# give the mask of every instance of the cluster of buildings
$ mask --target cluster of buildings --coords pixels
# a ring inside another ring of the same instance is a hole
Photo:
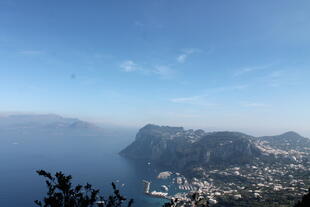
[[[198,169],[203,172],[199,178],[193,177],[188,178],[178,173],[173,173],[168,171],[160,173],[157,178],[166,180],[167,184],[163,187],[162,185],[163,192],[154,191],[150,192],[150,183],[145,180],[145,193],[152,196],[170,199],[176,199],[186,201],[190,201],[189,194],[196,193],[206,198],[210,204],[215,204],[224,197],[228,197],[234,200],[241,200],[245,198],[249,198],[259,200],[263,200],[269,197],[275,193],[279,193],[279,195],[289,194],[294,197],[299,197],[308,191],[310,184],[310,148],[305,147],[302,151],[296,150],[287,150],[279,148],[273,148],[265,141],[257,141],[255,144],[267,158],[269,157],[279,158],[277,162],[264,160],[258,158],[254,160],[249,164],[243,165],[237,165],[226,167],[219,167],[206,170],[202,168]],[[179,132],[174,136],[183,136],[185,135],[193,140],[198,139],[204,132],[190,130]],[[169,194],[173,188],[174,195]],[[284,144],[289,145],[289,143]]]
[[[187,141],[191,142],[191,143],[195,142],[200,139],[205,135],[208,134],[202,130],[198,129],[198,130],[189,129],[189,130],[180,131],[174,134],[170,135],[170,139],[174,139],[179,137],[183,137],[187,139]]]
[[[255,143],[257,148],[258,148],[264,153],[267,155],[273,155],[277,157],[280,156],[280,157],[289,158],[293,160],[293,161],[302,162],[302,161],[304,157],[308,157],[310,154],[310,148],[309,150],[306,146],[302,151],[292,150],[294,149],[287,150],[271,147],[267,141],[258,141],[256,142]],[[286,143],[286,145],[290,146],[290,143]]]
[[[210,204],[216,204],[221,197],[225,196],[235,200],[243,199],[244,196],[253,198],[254,199],[264,199],[271,192],[288,192],[295,196],[300,196],[305,193],[310,185],[310,163],[300,163],[296,162],[292,163],[265,163],[258,160],[251,164],[240,166],[234,166],[223,169],[215,169],[204,172],[204,178],[193,178],[189,179],[179,173],[163,172],[159,174],[158,179],[165,179],[169,181],[168,186],[175,186],[177,193],[173,195],[168,195],[167,188],[164,192],[150,191],[149,184],[145,188],[145,193],[152,196],[165,198],[169,199],[188,200],[188,193],[192,192],[196,192],[206,197]]]

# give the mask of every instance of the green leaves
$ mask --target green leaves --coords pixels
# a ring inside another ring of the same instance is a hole
[[[109,196],[106,201],[103,196],[99,196],[99,190],[93,188],[91,184],[87,183],[85,186],[79,185],[74,186],[76,187],[72,187],[72,176],[70,175],[66,176],[63,172],[57,172],[54,177],[50,173],[43,170],[37,170],[37,174],[46,178],[46,184],[48,189],[47,194],[42,201],[37,200],[33,202],[38,206],[43,207],[91,207],[95,206],[102,207],[122,207],[124,203],[127,199],[123,196],[122,196],[114,183],[112,183],[112,187],[114,191],[114,194]],[[133,201],[131,198],[128,203],[127,207],[132,207]]]
[[[53,180],[53,178],[50,173],[47,172],[43,170],[40,170],[36,171],[37,173],[38,174],[41,176],[43,176],[51,180]]]

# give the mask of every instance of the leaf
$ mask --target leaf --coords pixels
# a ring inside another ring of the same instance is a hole
[[[33,202],[39,206],[42,206],[42,202],[37,200],[36,200]]]

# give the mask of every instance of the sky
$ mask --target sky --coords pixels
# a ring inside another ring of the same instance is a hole
[[[214,130],[228,130],[241,131],[255,135],[273,134],[293,130],[310,137],[310,6],[309,0],[192,0],[65,0],[0,0],[0,113],[52,113],[84,119],[102,123],[126,126],[140,127],[148,123]]]

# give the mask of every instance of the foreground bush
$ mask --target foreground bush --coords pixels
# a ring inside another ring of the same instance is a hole
[[[73,177],[70,175],[66,176],[61,172],[57,172],[53,177],[50,173],[43,170],[36,171],[41,176],[42,176],[46,179],[46,183],[48,190],[47,195],[43,199],[43,201],[36,200],[34,203],[41,207],[91,207],[95,206],[100,207],[122,207],[124,206],[131,207],[133,203],[133,199],[131,199],[126,203],[127,199],[121,195],[119,191],[116,187],[114,183],[112,183],[114,194],[109,196],[106,200],[103,196],[99,196],[99,190],[93,188],[91,184],[73,186],[71,181]]]
[[[310,205],[310,189],[309,187],[308,193],[302,197],[302,200],[297,203],[294,207],[309,207]]]

